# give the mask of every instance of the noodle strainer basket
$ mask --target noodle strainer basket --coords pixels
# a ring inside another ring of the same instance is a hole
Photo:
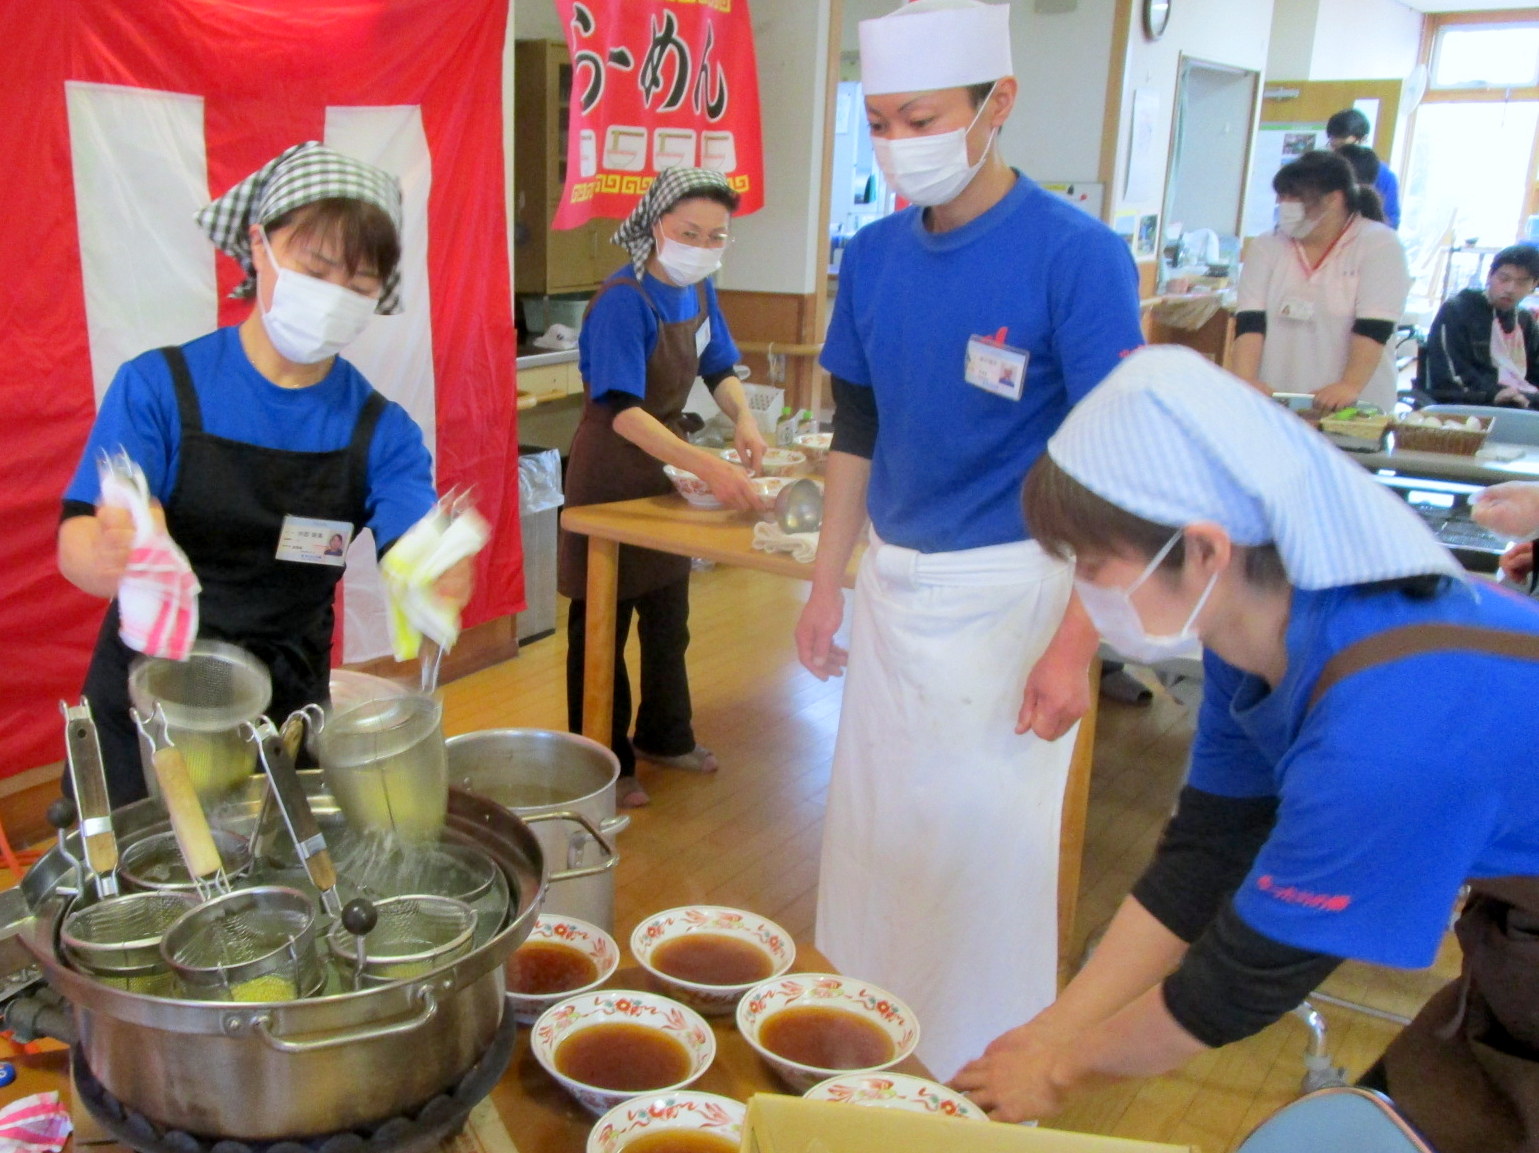
[[[160,995],[169,992],[175,982],[159,947],[166,931],[198,903],[191,893],[155,891],[116,896],[72,911],[61,924],[60,941],[64,954],[77,969],[116,987],[136,992]]]
[[[279,886],[256,886],[217,897],[188,912],[167,931],[161,943],[162,954],[190,996],[199,999],[248,1002],[290,1001],[317,993],[325,982],[325,972],[316,950],[317,917],[314,902],[303,892]]]
[[[373,904],[375,922],[361,933],[351,932],[344,920],[334,922],[328,934],[328,945],[334,956],[353,967],[355,988],[418,978],[465,955],[471,949],[477,918],[475,911],[462,900],[431,894],[412,894],[381,900]]]

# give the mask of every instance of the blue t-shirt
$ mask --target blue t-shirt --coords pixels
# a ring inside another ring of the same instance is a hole
[[[1374,188],[1379,194],[1383,203],[1385,222],[1393,229],[1398,229],[1401,217],[1398,180],[1395,174],[1387,164],[1381,164],[1374,183]]]
[[[1434,960],[1460,886],[1469,878],[1539,874],[1539,777],[1532,760],[1539,743],[1539,662],[1464,652],[1440,652],[1409,657],[1343,678],[1307,713],[1308,700],[1326,660],[1351,643],[1397,626],[1438,622],[1539,633],[1539,606],[1480,582],[1419,601],[1399,592],[1347,587],[1294,594],[1286,638],[1288,672],[1275,690],[1210,653],[1205,657],[1206,685],[1193,747],[1190,784],[1224,796],[1279,798],[1276,824],[1234,899],[1237,912],[1252,929],[1290,946],[1387,965],[1419,968]]]
[[[309,387],[288,390],[270,382],[253,367],[241,346],[237,326],[220,328],[183,346],[206,432],[214,436],[268,448],[300,452],[328,452],[347,448],[371,386],[356,368],[338,356],[324,379]],[[168,503],[180,475],[181,419],[168,364],[157,349],[122,364],[108,389],[65,500],[95,504],[99,494],[97,453],[123,448],[144,471],[152,497]],[[418,425],[400,405],[387,401],[371,442],[367,473],[369,521],[377,546],[383,551],[425,514],[436,500],[431,460]]]
[[[932,235],[919,208],[905,210],[861,228],[844,252],[836,302],[820,363],[833,375],[874,390],[878,422],[867,509],[882,540],[924,552],[951,551],[1018,541],[1027,536],[1020,505],[1020,483],[1072,406],[1117,365],[1121,356],[1142,343],[1135,267],[1126,243],[1083,211],[1020,175],[1003,201],[959,229]],[[1022,397],[1017,401],[991,394],[963,379],[969,338],[1003,331],[1006,345],[1030,353]]]
[[[593,305],[583,323],[579,339],[579,370],[594,400],[613,390],[645,398],[646,364],[656,348],[659,330],[658,318],[639,292],[622,286],[608,291]],[[703,282],[710,338],[700,353],[698,374],[706,377],[732,369],[740,355],[720,311],[714,285],[708,280]],[[641,283],[647,295],[668,323],[693,319],[699,312],[695,285],[679,287],[664,282],[646,272]],[[611,276],[609,282],[625,280],[635,284],[635,271],[628,265]]]

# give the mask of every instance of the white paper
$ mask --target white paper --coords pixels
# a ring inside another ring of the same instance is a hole
[[[1160,202],[1162,190],[1159,185],[1160,165],[1160,153],[1156,122],[1160,112],[1160,100],[1158,92],[1151,88],[1137,88],[1133,94],[1129,151],[1124,201],[1131,205],[1152,205]]]

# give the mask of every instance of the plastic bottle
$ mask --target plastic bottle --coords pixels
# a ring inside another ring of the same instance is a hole
[[[797,434],[797,422],[789,405],[784,405],[780,418],[776,425],[775,444],[780,447],[790,446]]]

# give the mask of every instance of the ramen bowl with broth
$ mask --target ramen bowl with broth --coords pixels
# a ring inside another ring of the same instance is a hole
[[[892,1072],[844,1074],[819,1083],[802,1094],[806,1099],[827,1101],[987,1121],[988,1115],[964,1096],[945,1086],[923,1078]]]
[[[625,1101],[644,1094],[683,1089],[695,1081],[715,1058],[715,1037],[704,1019],[689,1008],[667,998],[649,993],[618,990],[581,994],[557,1003],[539,1017],[532,1030],[531,1048],[538,1063],[584,1107],[599,1116]]]
[[[652,1094],[632,1099],[610,1110],[594,1125],[587,1140],[586,1153],[738,1153],[747,1108],[740,1102],[712,1094],[692,1091]]]
[[[832,974],[789,974],[750,989],[738,1004],[735,1018],[741,1035],[794,1092],[804,1092],[817,1083],[842,1073],[877,1072],[896,1064],[912,1053],[921,1033],[913,1012],[892,994],[868,983]]]
[[[531,932],[507,962],[508,998],[517,1020],[530,1025],[547,1009],[558,1002],[597,988],[612,976],[619,963],[619,949],[612,937],[601,928],[579,919],[542,913]]]
[[[638,924],[630,940],[631,953],[669,995],[705,1015],[728,1015],[749,989],[787,971],[795,958],[795,945],[787,932],[775,923],[748,911],[704,905],[675,908],[661,912]]]

